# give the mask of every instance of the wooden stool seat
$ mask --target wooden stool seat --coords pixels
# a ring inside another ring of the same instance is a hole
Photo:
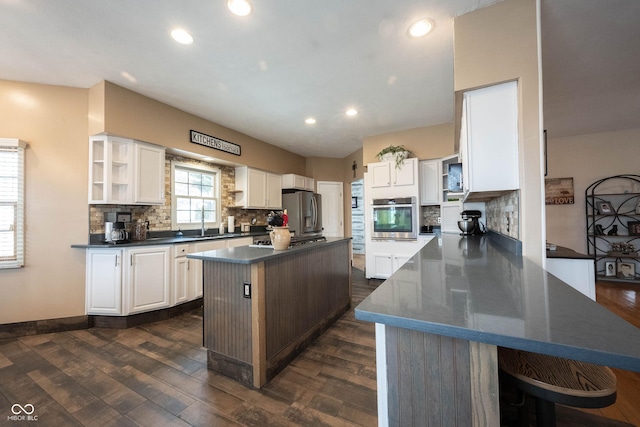
[[[555,403],[576,407],[589,408],[599,408],[608,406],[614,403],[616,399],[616,377],[610,368],[583,362],[552,356],[505,348],[499,348],[498,353],[499,365],[501,374],[519,390],[536,398],[537,418],[537,425],[555,426]]]

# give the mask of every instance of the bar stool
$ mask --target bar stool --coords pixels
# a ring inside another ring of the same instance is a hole
[[[608,406],[614,403],[616,399],[616,377],[610,368],[583,362],[552,356],[512,349],[499,347],[498,354],[500,373],[503,379],[515,386],[519,393],[525,393],[535,398],[536,404],[536,426],[555,427],[555,403],[570,406],[584,408],[600,408]],[[528,412],[525,408],[517,412],[521,425],[528,426]]]

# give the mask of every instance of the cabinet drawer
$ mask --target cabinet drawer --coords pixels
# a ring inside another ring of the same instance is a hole
[[[182,244],[178,245],[174,245],[174,257],[176,258],[186,256],[189,252],[189,244]]]

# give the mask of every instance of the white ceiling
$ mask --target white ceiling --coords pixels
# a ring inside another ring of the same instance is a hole
[[[244,19],[228,13],[225,0],[0,0],[0,79],[89,88],[103,79],[303,156],[344,157],[361,148],[363,137],[453,121],[453,18],[496,2],[496,0],[321,0],[253,0],[254,13]],[[608,127],[640,127],[639,121],[640,0],[543,0],[545,114],[550,135],[555,136],[597,131]],[[409,24],[426,16],[436,24],[433,33],[422,39],[411,39],[405,34]],[[168,35],[176,27],[186,28],[196,39],[190,47],[177,44]],[[357,117],[346,117],[343,112],[351,106],[359,110]],[[303,122],[310,115],[319,121],[311,127]]]
[[[542,0],[542,37],[544,112],[545,126],[551,138],[623,129],[640,128],[640,0]]]

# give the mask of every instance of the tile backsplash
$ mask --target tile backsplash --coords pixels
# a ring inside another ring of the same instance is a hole
[[[142,206],[136,205],[89,205],[89,219],[90,227],[89,234],[99,234],[104,233],[104,214],[110,212],[132,212],[132,222],[143,221],[149,221],[149,232],[160,231],[172,231],[171,210],[171,161],[197,165],[214,166],[220,169],[222,177],[221,186],[221,216],[226,225],[226,218],[232,214],[235,218],[235,223],[238,228],[241,222],[250,222],[254,217],[257,225],[266,225],[266,218],[270,210],[248,210],[234,207],[235,197],[231,191],[235,190],[235,167],[213,164],[171,154],[167,154],[165,160],[165,205]]]
[[[490,201],[486,202],[486,208],[487,228],[513,238],[519,239],[519,189],[501,196]]]

